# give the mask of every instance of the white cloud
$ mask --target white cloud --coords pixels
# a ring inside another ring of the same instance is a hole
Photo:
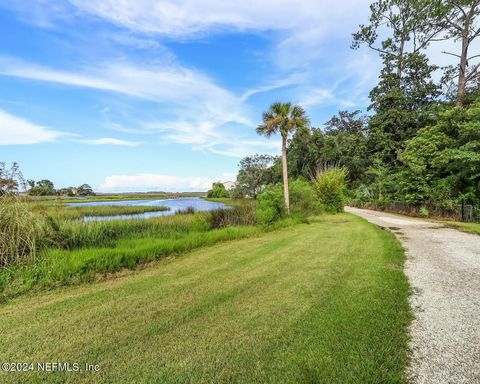
[[[82,140],[80,141],[87,144],[96,145],[108,145],[127,146],[134,147],[140,145],[141,143],[142,142],[124,140],[113,138],[99,138],[95,139],[90,139]]]
[[[92,88],[100,90],[119,93],[161,104],[173,118],[164,117],[161,122],[146,123],[145,126],[148,130],[161,132],[165,139],[178,143],[195,145],[201,148],[209,148],[213,145],[226,143],[219,127],[231,123],[253,127],[249,114],[248,108],[242,99],[218,85],[211,79],[199,72],[179,66],[138,66],[128,63],[111,63],[77,72],[64,71],[31,64],[7,57],[0,57],[0,74],[30,79],[64,84],[70,86]]]
[[[191,0],[143,0],[129,1],[107,0],[69,0],[79,9],[90,14],[109,20],[113,23],[140,32],[157,33],[174,37],[191,37],[201,33],[205,33],[228,29],[243,31],[292,30],[296,29],[311,30],[313,25],[318,30],[327,31],[343,16],[350,16],[360,9],[368,5],[369,1],[345,0],[332,6],[331,1],[304,0],[294,5],[291,0],[232,1],[205,0],[201,1]]]
[[[43,67],[0,57],[0,73],[7,75],[116,92],[162,104],[157,114],[141,117],[140,127],[109,122],[109,126],[119,131],[134,133],[140,130],[159,134],[164,141],[189,145],[196,149],[206,150],[219,154],[238,157],[253,153],[279,149],[261,138],[257,147],[247,141],[260,116],[251,117],[250,98],[259,93],[284,92],[286,98],[313,108],[326,103],[343,107],[360,107],[357,92],[341,94],[341,89],[332,84],[336,78],[343,78],[345,71],[351,77],[361,74],[362,68],[357,72],[348,72],[352,62],[363,62],[360,56],[338,54],[348,48],[352,34],[360,23],[367,20],[369,0],[344,0],[333,5],[330,0],[303,0],[295,4],[290,0],[231,1],[205,0],[142,0],[130,1],[108,0],[48,0],[53,4],[62,4],[59,9],[60,16],[66,14],[65,9],[75,9],[69,13],[75,17],[89,15],[100,18],[123,28],[116,38],[109,38],[117,44],[161,49],[161,56],[169,56],[163,65],[139,65],[126,62],[107,63],[84,69],[68,71]],[[201,72],[178,65],[171,52],[165,52],[162,40],[169,39],[180,40],[201,38],[208,34],[222,33],[226,31],[264,33],[268,48],[258,53],[258,57],[271,67],[270,75],[257,84],[247,84],[248,89],[242,94],[235,94]],[[229,125],[242,126],[245,134],[234,134],[224,128]],[[47,9],[55,13],[54,7],[37,7]],[[371,83],[361,87],[363,93]],[[336,43],[343,44],[339,49],[334,48]]]
[[[295,73],[285,78],[283,78],[278,80],[274,80],[269,84],[250,89],[245,92],[241,95],[241,100],[248,100],[251,96],[262,93],[266,93],[275,90],[301,84],[305,81],[305,76],[300,73]]]
[[[245,118],[240,113],[240,107],[239,100],[229,92],[201,73],[179,66],[138,66],[128,63],[111,63],[75,72],[64,71],[31,64],[6,57],[0,57],[0,73],[4,75],[58,83],[74,86],[92,88],[121,93],[161,103],[168,103],[187,104],[198,103],[198,109],[202,109],[214,116],[221,116],[228,120],[245,122]]]
[[[335,98],[333,94],[330,90],[318,88],[314,88],[304,93],[301,100],[300,100],[299,104],[306,108],[329,101]]]
[[[69,0],[77,9],[138,33],[155,34],[176,39],[197,39],[207,34],[213,34],[227,31],[244,32],[273,32],[276,42],[273,51],[268,54],[276,67],[287,69],[300,68],[329,54],[322,46],[340,37],[350,39],[351,33],[355,31],[360,23],[367,22],[370,0],[342,0],[334,4],[329,0],[302,0],[295,3],[289,0],[228,1],[208,0],[143,0],[129,1],[107,0]]]
[[[27,120],[10,114],[0,109],[0,145],[34,144],[38,143],[55,141],[56,139],[64,134],[32,123]]]
[[[104,182],[97,187],[98,192],[133,192],[156,191],[180,192],[197,191],[205,191],[209,189],[214,181],[218,181],[218,179],[202,177],[182,177],[157,174],[140,174],[136,175],[117,175],[107,176]]]

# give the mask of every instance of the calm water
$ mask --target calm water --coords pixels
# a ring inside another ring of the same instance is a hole
[[[165,211],[149,212],[138,214],[123,215],[103,216],[87,216],[82,219],[85,221],[105,221],[114,220],[137,219],[144,219],[175,214],[180,210],[184,210],[191,206],[197,211],[207,211],[224,208],[228,208],[225,204],[216,202],[207,201],[200,198],[177,198],[175,199],[153,200],[132,200],[105,202],[95,202],[73,203],[67,204],[70,206],[162,206],[167,207],[171,210]]]

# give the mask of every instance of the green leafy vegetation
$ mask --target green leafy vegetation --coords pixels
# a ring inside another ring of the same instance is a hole
[[[345,201],[345,197],[344,193],[345,187],[345,181],[347,174],[346,168],[339,168],[331,167],[323,170],[319,170],[317,174],[313,185],[319,201],[323,209],[327,212],[332,213],[343,212]]]
[[[404,371],[408,360],[407,330],[411,317],[408,304],[409,287],[402,271],[403,250],[391,234],[349,214],[322,216],[311,223],[256,235],[248,239],[230,241],[178,257],[167,259],[146,269],[115,279],[17,298],[0,306],[0,350],[5,361],[70,361],[100,365],[100,372],[46,372],[0,373],[1,383],[61,382],[66,383],[130,383],[227,382],[250,383],[268,382],[381,383],[405,383]]]
[[[318,200],[314,189],[310,182],[300,179],[289,182],[290,208],[290,214],[297,217],[301,217],[305,218],[309,216],[317,215],[322,212],[322,208],[321,204]],[[272,223],[287,216],[287,214],[284,203],[284,198],[282,185],[278,184],[273,186],[267,186],[257,198],[257,217],[259,222],[265,224]]]
[[[255,199],[262,190],[265,185],[270,183],[273,173],[272,166],[277,158],[269,155],[259,155],[257,154],[252,156],[248,156],[242,159],[239,164],[239,171],[237,176],[236,185],[232,193],[234,198],[242,198],[247,196]]]
[[[369,21],[354,33],[352,48],[366,46],[374,50],[383,62],[379,75],[379,81],[370,92],[369,115],[364,115],[359,111],[340,111],[320,128],[308,126],[308,121],[282,133],[283,142],[282,157],[268,167],[252,162],[252,157],[244,159],[241,164],[251,164],[257,168],[256,172],[248,169],[249,174],[262,176],[262,185],[275,185],[284,181],[287,167],[289,179],[303,178],[309,180],[315,176],[319,168],[331,166],[346,168],[346,196],[350,204],[385,209],[395,201],[410,204],[413,211],[432,216],[452,217],[454,211],[459,212],[460,203],[480,206],[480,96],[478,55],[468,52],[480,36],[480,3],[466,1],[388,0],[371,2]],[[458,58],[458,65],[441,69],[428,48],[439,40],[448,40],[455,51],[446,53]],[[259,133],[278,132],[284,115],[280,113],[282,103],[278,103],[278,113],[270,109],[264,115],[264,123]],[[236,181],[241,185],[246,175],[242,165]],[[271,210],[269,217],[281,215]],[[283,196],[288,198],[288,187]]]
[[[48,248],[38,255],[34,263],[18,265],[0,272],[0,287],[4,298],[12,297],[34,289],[42,289],[91,281],[125,269],[135,269],[148,262],[159,260],[167,256],[178,254],[224,241],[253,236],[285,226],[289,226],[299,222],[294,220],[281,221],[272,226],[258,226],[248,225],[224,227],[233,224],[245,224],[246,220],[238,218],[242,213],[236,215],[234,220],[229,217],[222,222],[207,216],[202,219],[194,215],[179,215],[175,217],[187,217],[182,222],[159,219],[157,225],[140,227],[117,224],[117,228],[123,230],[122,236],[110,234],[106,239],[104,231],[99,230],[97,226],[84,227],[93,232],[79,233],[83,238],[70,249]],[[89,239],[92,244],[99,243],[94,246],[86,246]],[[211,228],[216,222],[219,229]],[[143,235],[141,229],[145,229]]]
[[[207,193],[207,197],[210,198],[227,198],[229,197],[229,193],[226,189],[224,185],[221,183],[213,183],[212,188]]]

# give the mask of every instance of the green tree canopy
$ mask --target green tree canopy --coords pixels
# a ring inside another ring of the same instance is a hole
[[[248,156],[242,159],[239,164],[239,170],[236,182],[236,189],[241,190],[241,194],[256,198],[264,186],[272,181],[273,166],[276,160],[276,157],[269,155],[263,155],[257,154],[252,156]]]

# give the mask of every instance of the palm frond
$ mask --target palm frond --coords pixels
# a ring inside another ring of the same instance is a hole
[[[274,102],[262,115],[263,124],[259,125],[256,130],[258,134],[268,137],[279,132],[285,137],[291,132],[295,131],[298,128],[308,127],[309,123],[309,119],[304,109],[300,106],[294,105],[290,102]]]

